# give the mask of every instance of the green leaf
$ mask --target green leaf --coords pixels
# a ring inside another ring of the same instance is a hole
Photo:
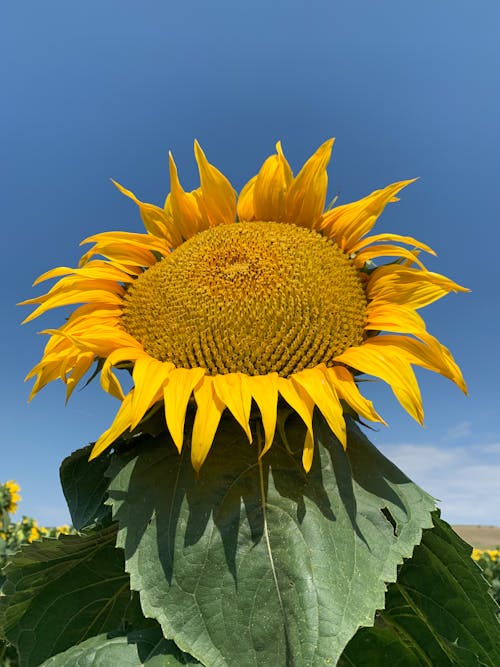
[[[4,571],[6,578],[0,599],[0,634],[17,647],[21,657],[21,666],[28,667],[39,665],[42,661],[96,634],[119,629],[128,630],[131,625],[145,624],[136,595],[131,595],[128,576],[124,571],[123,553],[115,548],[116,525],[100,530],[95,530],[84,536],[61,536],[58,540],[47,539],[24,546],[10,561]]]
[[[119,667],[180,667],[178,665],[199,664],[197,660],[179,650],[173,642],[164,639],[160,628],[135,631],[127,635],[111,636],[103,634],[91,638],[74,647],[47,660],[39,667],[108,667],[113,664]]]
[[[376,609],[383,607],[386,582],[396,581],[397,567],[420,541],[422,528],[430,527],[434,501],[378,452],[351,420],[346,453],[318,413],[315,418],[316,448],[312,470],[306,475],[300,462],[305,429],[294,415],[286,424],[286,446],[277,440],[259,463],[257,444],[250,445],[235,421],[223,419],[213,446],[197,480],[191,466],[188,444],[179,456],[168,436],[141,439],[135,451],[112,459],[109,498],[120,527],[117,544],[123,547],[132,588],[140,591],[143,613],[158,620],[166,637],[210,667],[258,665],[264,667],[334,664],[359,626],[372,624]]]
[[[486,666],[493,667],[500,665],[500,625],[496,619],[497,606],[488,593],[488,586],[479,569],[470,556],[472,550],[436,513],[434,520],[435,527],[424,532],[422,542],[415,550],[413,557],[402,566],[397,582],[389,587],[386,597],[386,608],[377,615],[376,628],[361,629],[347,646],[339,663],[339,667],[411,667],[415,666],[472,667]]]
[[[109,507],[104,504],[106,496],[108,482],[105,476],[109,463],[110,452],[105,453],[96,459],[89,461],[89,456],[93,445],[89,445],[74,452],[62,462],[60,469],[60,477],[63,490],[70,512],[73,526],[77,531],[92,525],[109,523],[110,517]]]
[[[4,640],[0,639],[0,667],[18,667],[19,663],[15,649],[12,645],[6,643]]]

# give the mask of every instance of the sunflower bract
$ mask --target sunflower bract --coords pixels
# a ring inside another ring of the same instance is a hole
[[[112,425],[97,440],[91,456],[98,456],[123,433],[137,427],[150,408],[163,403],[166,425],[179,452],[184,444],[184,423],[188,403],[194,399],[197,409],[190,438],[192,465],[198,470],[208,455],[222,414],[227,408],[252,442],[250,418],[252,403],[260,410],[265,437],[260,456],[273,444],[280,395],[300,416],[308,428],[303,451],[303,468],[310,470],[314,449],[312,414],[317,406],[344,447],[346,435],[342,401],[367,421],[384,421],[358,389],[356,378],[362,372],[386,381],[403,407],[418,421],[423,422],[422,400],[412,366],[418,365],[446,376],[465,391],[464,380],[450,352],[429,333],[417,310],[452,291],[468,291],[444,276],[427,271],[418,253],[434,251],[414,238],[392,234],[369,235],[383,209],[412,180],[395,183],[360,200],[324,212],[327,190],[327,168],[333,141],[324,142],[295,177],[279,145],[237,197],[225,176],[208,162],[197,142],[194,147],[202,185],[192,192],[183,191],[172,155],[170,159],[171,190],[163,208],[142,202],[131,192],[116,184],[138,207],[147,233],[105,232],[84,240],[93,244],[76,269],[61,267],[46,273],[37,280],[59,279],[46,294],[22,303],[38,305],[26,322],[55,307],[80,304],[62,327],[45,331],[50,335],[43,357],[27,377],[36,377],[32,396],[53,379],[63,379],[68,396],[96,360],[101,360],[101,386],[122,402]],[[132,370],[133,388],[125,395],[114,369],[123,364]],[[367,270],[365,264],[381,257],[392,258],[390,263]]]

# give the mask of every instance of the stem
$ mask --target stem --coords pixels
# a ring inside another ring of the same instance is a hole
[[[285,634],[288,642],[288,634],[286,624],[286,615],[279,587],[270,541],[268,528],[266,498],[264,476],[261,453],[263,448],[263,437],[260,423],[259,425],[258,423],[256,428],[258,457],[258,462],[260,489],[262,511],[263,517],[263,530],[275,585],[278,599],[284,620],[284,626]]]

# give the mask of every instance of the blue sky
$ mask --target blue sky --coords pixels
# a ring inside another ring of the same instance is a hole
[[[295,169],[329,136],[337,137],[330,169],[330,194],[344,204],[398,179],[420,177],[380,219],[377,230],[412,235],[434,247],[439,257],[428,260],[428,268],[446,274],[472,289],[471,294],[451,295],[423,311],[429,330],[451,349],[464,372],[471,393],[467,399],[444,378],[419,371],[427,423],[423,430],[400,409],[389,390],[373,384],[369,389],[390,426],[373,434],[373,441],[421,485],[442,500],[443,518],[456,523],[499,524],[500,430],[498,419],[499,347],[495,341],[500,322],[498,287],[499,208],[497,202],[500,138],[500,57],[498,47],[500,5],[492,0],[477,5],[459,0],[415,3],[363,0],[301,3],[295,0],[183,2],[113,0],[80,2],[30,0],[4,3],[0,11],[0,70],[3,98],[0,108],[1,182],[0,204],[4,243],[1,295],[2,402],[3,439],[0,451],[0,480],[15,479],[23,486],[21,511],[48,525],[68,521],[57,473],[60,461],[73,450],[96,438],[109,425],[118,405],[95,385],[76,393],[65,408],[63,384],[52,383],[28,405],[29,386],[22,379],[40,357],[45,340],[35,332],[62,323],[62,312],[19,327],[28,310],[14,304],[35,294],[30,283],[49,267],[77,264],[80,240],[95,232],[116,229],[143,231],[136,209],[109,182],[114,177],[146,201],[161,204],[168,190],[167,153],[173,150],[185,188],[198,187],[192,143],[196,136],[209,157],[240,190],[281,138],[287,157]]]

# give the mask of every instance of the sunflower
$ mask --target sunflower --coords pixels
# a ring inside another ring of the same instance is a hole
[[[11,480],[6,482],[5,482],[4,486],[7,491],[8,504],[6,506],[6,511],[11,514],[14,514],[17,510],[19,502],[22,498],[20,494],[20,486],[15,481]]]
[[[346,446],[345,405],[366,420],[383,422],[371,403],[358,390],[357,376],[365,373],[387,382],[404,409],[421,424],[423,420],[422,399],[412,366],[420,366],[444,375],[465,391],[463,378],[449,351],[430,335],[417,311],[451,291],[468,291],[444,276],[426,270],[419,257],[420,251],[435,254],[428,246],[410,237],[391,234],[368,235],[385,207],[411,180],[394,183],[352,203],[325,210],[327,171],[333,140],[323,143],[294,177],[280,144],[238,196],[225,176],[209,162],[196,141],[194,148],[200,176],[200,188],[188,193],[181,186],[174,160],[170,154],[170,191],[162,208],[142,201],[116,182],[116,187],[137,204],[147,233],[104,232],[83,240],[94,245],[83,255],[78,269],[60,267],[43,274],[36,282],[59,278],[47,293],[22,303],[39,305],[25,322],[55,307],[80,304],[61,327],[43,332],[50,335],[43,357],[27,376],[36,378],[30,398],[49,382],[60,377],[67,386],[67,397],[97,359],[102,388],[122,402],[112,424],[96,441],[91,457],[97,457],[121,435],[137,428],[147,413],[161,406],[175,446],[182,451],[187,407],[194,397],[196,412],[190,436],[192,464],[198,471],[209,452],[224,409],[229,410],[251,441],[250,414],[253,401],[261,414],[263,434],[260,456],[271,447],[275,432],[279,396],[296,411],[307,427],[302,459],[305,470],[310,470],[314,448],[312,414],[316,405],[341,443]],[[125,394],[115,372],[116,368],[129,368],[134,386]],[[375,267],[374,258],[389,257],[391,262]]]

